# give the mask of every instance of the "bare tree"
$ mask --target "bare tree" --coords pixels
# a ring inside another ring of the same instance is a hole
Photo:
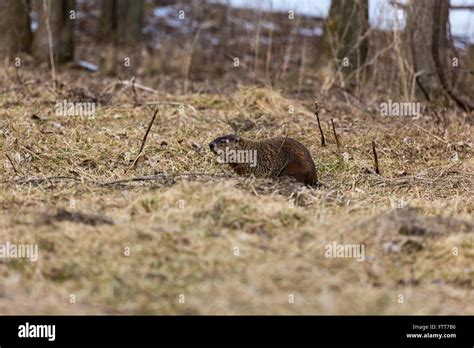
[[[0,24],[0,57],[13,57],[17,55],[22,51],[30,51],[32,37],[30,27],[30,23],[28,11],[28,5],[26,0],[0,0],[0,15],[1,19]]]

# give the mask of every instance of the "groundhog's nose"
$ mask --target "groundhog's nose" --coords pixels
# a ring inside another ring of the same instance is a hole
[[[212,142],[210,144],[209,142],[209,147],[212,152],[215,152],[215,144],[216,143]]]

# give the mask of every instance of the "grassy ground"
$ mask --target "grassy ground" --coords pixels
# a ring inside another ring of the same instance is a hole
[[[298,100],[264,88],[242,87],[226,95],[191,94],[183,96],[137,92],[140,103],[160,101],[161,105],[137,106],[131,89],[109,88],[94,118],[55,115],[54,103],[62,99],[85,101],[104,89],[107,83],[59,75],[68,84],[53,92],[45,83],[34,83],[0,95],[0,174],[0,242],[39,244],[39,260],[0,259],[0,313],[260,314],[474,314],[474,269],[472,125],[466,120],[474,115],[446,113],[447,122],[435,122],[428,113],[418,119],[380,116],[377,107],[351,106],[325,96],[321,116],[328,144],[322,149],[319,133],[311,107],[313,100]],[[238,177],[216,162],[206,145],[215,137],[232,132],[237,127],[245,137],[258,139],[287,134],[305,144],[314,157],[323,186],[317,190],[293,183]],[[333,242],[365,245],[365,260],[325,257],[325,247]],[[155,107],[160,109],[143,153],[135,167],[130,168]],[[376,140],[382,176],[373,173],[372,139]],[[113,180],[155,175],[156,180],[106,184]],[[333,117],[342,146],[338,151],[328,122]],[[61,176],[74,179],[44,179]],[[94,92],[80,89],[81,84]]]

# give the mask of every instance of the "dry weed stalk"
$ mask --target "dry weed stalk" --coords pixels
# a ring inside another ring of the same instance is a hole
[[[141,144],[140,149],[135,159],[129,169],[130,169],[134,168],[137,162],[141,155],[145,144],[149,133],[154,122],[157,114],[159,110],[159,108],[158,107],[155,111],[144,136]]]
[[[325,138],[323,130],[321,126],[321,124],[319,116],[319,104],[316,100],[314,103],[315,112],[314,110],[317,120],[317,122],[321,137],[321,146],[324,147],[326,146]]]

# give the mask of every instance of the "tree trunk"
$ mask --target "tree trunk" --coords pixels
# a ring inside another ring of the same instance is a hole
[[[330,9],[325,29],[324,37],[325,55],[330,59],[337,59],[336,67],[339,68],[346,78],[349,78],[349,87],[356,82],[362,72],[360,68],[364,65],[367,57],[368,47],[368,42],[367,33],[369,29],[368,14],[368,0],[332,0]]]
[[[116,0],[102,0],[101,4],[100,25],[99,39],[105,42],[112,42],[115,40],[115,36],[117,25],[117,19],[116,12],[117,14],[116,5]]]
[[[30,27],[29,12],[27,0],[0,0],[0,7],[0,58],[8,57],[10,58],[18,56],[21,51],[30,51],[32,37]]]
[[[447,49],[448,45],[447,30],[449,4],[449,0],[441,0],[444,4],[443,8],[443,12],[438,18],[434,18],[435,0],[413,0],[409,2],[407,17],[407,31],[411,54],[412,62],[415,73],[421,73],[417,78],[416,82],[419,89],[428,100],[435,100],[439,98],[443,95],[443,89],[436,71],[435,63],[431,53],[433,48],[432,45],[434,23],[436,21],[441,29],[438,38],[438,49],[439,55],[447,64]]]
[[[442,56],[441,53],[446,53],[446,49],[441,49],[447,47],[447,28],[439,24],[448,23],[449,7],[449,1],[443,0],[435,0],[433,18],[434,18],[432,38],[432,55],[438,76],[440,80],[442,88],[457,105],[463,108],[467,111],[474,110],[474,103],[463,95],[453,87],[452,78],[452,74],[449,73],[452,69],[447,68],[452,66],[448,60],[447,56]]]
[[[101,29],[99,33],[99,39],[106,44],[106,52],[102,66],[102,72],[107,75],[113,75],[117,73],[116,47],[123,44],[127,44],[131,45],[140,41],[142,37],[144,2],[143,0],[102,0],[100,20]]]
[[[118,23],[122,25],[118,25],[118,32],[119,38],[123,39],[125,43],[133,43],[141,40],[142,35],[144,4],[143,0],[128,1],[130,0],[118,0]]]
[[[101,24],[100,40],[107,42],[112,42],[115,44],[132,44],[141,40],[142,36],[144,5],[144,0],[138,0],[134,1],[128,0],[103,0],[101,8],[101,16],[100,20]]]
[[[41,60],[50,62],[50,50],[52,51],[55,64],[74,59],[73,28],[73,19],[71,19],[71,11],[74,10],[74,0],[42,0],[39,4],[39,13],[38,28],[34,36],[33,47],[33,55]]]

